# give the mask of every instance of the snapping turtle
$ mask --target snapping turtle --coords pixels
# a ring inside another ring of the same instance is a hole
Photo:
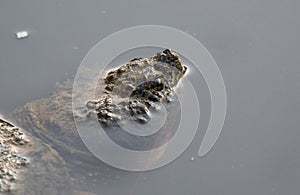
[[[98,101],[94,101],[88,102],[88,106],[96,110],[99,121],[105,124],[109,122],[126,118],[129,116],[133,116],[135,121],[145,123],[149,122],[150,116],[150,108],[154,109],[160,106],[157,104],[171,101],[172,89],[177,84],[179,80],[185,73],[187,68],[181,64],[179,56],[170,50],[167,49],[150,58],[139,58],[131,60],[129,63],[122,66],[115,70],[110,70],[104,80],[106,85],[105,88],[105,95]]]
[[[84,108],[79,108],[74,112],[72,108],[72,82],[70,80],[58,85],[55,91],[47,98],[35,100],[13,111],[12,116],[15,121],[23,127],[32,138],[34,142],[32,159],[37,159],[32,164],[38,162],[48,164],[47,169],[51,175],[43,176],[40,177],[45,180],[49,177],[53,178],[57,181],[64,181],[59,184],[72,187],[64,189],[65,191],[75,188],[81,184],[86,191],[90,191],[86,183],[93,185],[97,185],[98,180],[106,180],[115,179],[110,172],[110,167],[102,162],[91,153],[85,146],[81,140],[77,132],[73,116],[86,120],[96,119],[106,129],[110,138],[122,146],[136,150],[145,150],[154,147],[154,140],[157,147],[157,139],[162,144],[174,134],[170,133],[157,133],[150,142],[145,139],[138,139],[138,143],[132,144],[136,138],[124,132],[119,124],[134,123],[149,124],[154,116],[160,112],[161,107],[175,99],[173,92],[174,88],[185,73],[187,68],[183,66],[178,55],[169,49],[167,49],[150,58],[135,58],[128,63],[114,70],[111,70],[100,79],[97,86],[96,96],[98,99],[92,99],[86,103]],[[178,113],[178,107],[175,106],[173,111],[168,117],[176,117]],[[85,70],[84,74],[88,77],[95,76],[92,70]],[[165,126],[172,126],[174,122],[166,121]],[[48,159],[54,159],[50,163]],[[85,87],[90,87],[88,83]]]

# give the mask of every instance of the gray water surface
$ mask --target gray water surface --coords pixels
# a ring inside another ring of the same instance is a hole
[[[127,27],[148,24],[155,24],[171,26],[187,32],[194,36],[204,44],[214,57],[223,75],[227,89],[228,103],[227,116],[222,134],[212,151],[204,157],[198,158],[197,153],[204,132],[199,132],[186,152],[169,165],[157,170],[141,173],[126,173],[126,179],[107,181],[102,181],[91,190],[107,195],[130,194],[144,195],[161,194],[247,195],[260,194],[268,195],[299,194],[300,170],[299,118],[300,110],[300,57],[299,53],[300,37],[299,10],[300,4],[298,0],[281,1],[277,0],[205,1],[137,1],[99,1],[57,0],[47,1],[30,0],[26,1],[0,1],[0,111],[5,114],[31,100],[49,96],[58,81],[62,81],[74,75],[82,59],[92,46],[109,34]],[[31,34],[25,39],[16,39],[14,33],[25,29]],[[205,128],[208,116],[204,116],[201,130]],[[210,103],[205,94],[201,104]],[[111,167],[110,172],[116,171]]]

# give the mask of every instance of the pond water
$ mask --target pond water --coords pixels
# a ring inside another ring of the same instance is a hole
[[[177,159],[167,166],[152,171],[142,172],[128,172],[117,169],[98,161],[99,171],[95,182],[84,180],[80,186],[81,191],[107,195],[172,194],[243,195],[263,194],[267,195],[298,194],[300,190],[299,121],[300,108],[299,99],[300,58],[298,54],[300,28],[298,24],[300,1],[290,0],[284,2],[277,0],[231,1],[155,1],[145,1],[117,2],[56,0],[48,1],[27,0],[22,2],[6,1],[0,2],[0,112],[6,116],[17,107],[36,99],[49,97],[58,82],[73,78],[85,54],[99,41],[109,34],[128,27],[146,24],[155,24],[171,26],[187,32],[194,36],[204,44],[214,57],[223,75],[228,97],[228,109],[225,123],[221,136],[212,150],[204,158],[196,156],[209,120],[210,99],[205,81],[199,83],[201,114],[199,131],[188,149]],[[16,39],[15,33],[20,31],[29,31],[29,37],[22,39]],[[193,80],[193,73],[187,76]],[[73,160],[75,156],[65,157]],[[34,184],[35,180],[26,181]]]

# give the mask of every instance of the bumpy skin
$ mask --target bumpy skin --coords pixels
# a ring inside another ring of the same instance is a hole
[[[49,98],[38,99],[16,109],[12,114],[12,118],[31,136],[35,143],[33,152],[30,157],[35,161],[32,174],[26,176],[30,178],[38,173],[40,179],[28,180],[28,182],[37,181],[29,185],[38,190],[45,191],[56,188],[64,193],[63,189],[77,189],[89,191],[100,182],[109,182],[116,179],[121,180],[126,178],[127,173],[120,170],[114,169],[97,159],[85,146],[80,138],[75,125],[73,114],[83,120],[85,120],[96,115],[96,119],[107,126],[114,125],[114,121],[124,119],[128,116],[135,117],[138,122],[147,122],[150,116],[149,112],[157,108],[160,104],[171,101],[173,88],[185,73],[187,69],[181,63],[180,59],[177,54],[167,49],[151,58],[143,58],[135,59],[115,70],[110,71],[103,80],[99,81],[96,93],[101,100],[92,100],[86,103],[86,106],[81,113],[73,113],[72,106],[72,89],[73,81],[68,81],[57,85],[56,89]],[[121,142],[130,144],[131,140],[121,134],[112,132],[113,136],[117,138]],[[88,78],[98,76],[91,70],[84,70],[84,75]],[[170,137],[166,134],[162,134],[158,136],[162,141]],[[93,88],[89,82],[85,88],[89,89]],[[175,122],[165,123],[169,127]],[[42,174],[46,171],[50,173]]]
[[[105,125],[112,125],[117,121],[122,119],[126,121],[129,116],[133,117],[136,122],[143,123],[147,123],[151,118],[150,110],[156,108],[159,104],[171,101],[172,97],[173,87],[176,86],[181,77],[185,74],[187,68],[183,66],[178,55],[169,49],[167,49],[162,52],[158,53],[154,56],[150,58],[137,58],[122,66],[115,70],[110,71],[105,78],[105,89],[106,95],[97,101],[91,101],[87,103],[88,108],[95,109],[97,113],[99,121],[100,122]]]
[[[65,193],[70,192],[67,179],[69,175],[68,171],[60,168],[65,164],[62,158],[48,145],[29,135],[25,135],[24,131],[14,125],[6,120],[0,119],[0,138],[1,142],[0,169],[0,193],[25,194],[40,194],[45,193],[52,194]],[[38,186],[43,184],[43,190]]]

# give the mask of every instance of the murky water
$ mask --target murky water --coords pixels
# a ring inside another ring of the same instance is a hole
[[[258,1],[188,1],[167,2],[155,1],[142,2],[138,1],[130,3],[125,1],[120,3],[94,1],[90,2],[68,1],[57,1],[39,2],[31,0],[17,3],[10,1],[0,3],[0,110],[5,116],[15,108],[33,100],[49,96],[55,87],[56,82],[66,80],[74,75],[82,59],[92,46],[107,35],[123,28],[143,24],[158,24],[172,26],[193,34],[205,45],[215,58],[222,72],[227,89],[228,101],[228,110],[224,128],[220,138],[211,152],[203,158],[197,158],[198,148],[209,120],[210,100],[204,80],[199,85],[201,112],[200,131],[187,151],[175,161],[167,166],[157,170],[139,173],[135,173],[118,170],[98,161],[101,171],[90,171],[99,174],[94,182],[81,182],[81,191],[91,191],[96,194],[114,195],[121,194],[205,194],[209,195],[222,194],[238,195],[267,194],[297,194],[300,190],[299,186],[300,176],[299,138],[300,134],[298,120],[300,111],[299,102],[299,66],[300,60],[298,52],[300,30],[298,25],[299,11],[299,2],[291,0],[283,2],[276,0]],[[15,32],[29,30],[30,36],[25,39],[16,39]],[[71,155],[65,158],[77,159]],[[34,179],[26,181],[34,183]],[[187,77],[193,79],[192,74]],[[95,176],[90,176],[92,181]]]

